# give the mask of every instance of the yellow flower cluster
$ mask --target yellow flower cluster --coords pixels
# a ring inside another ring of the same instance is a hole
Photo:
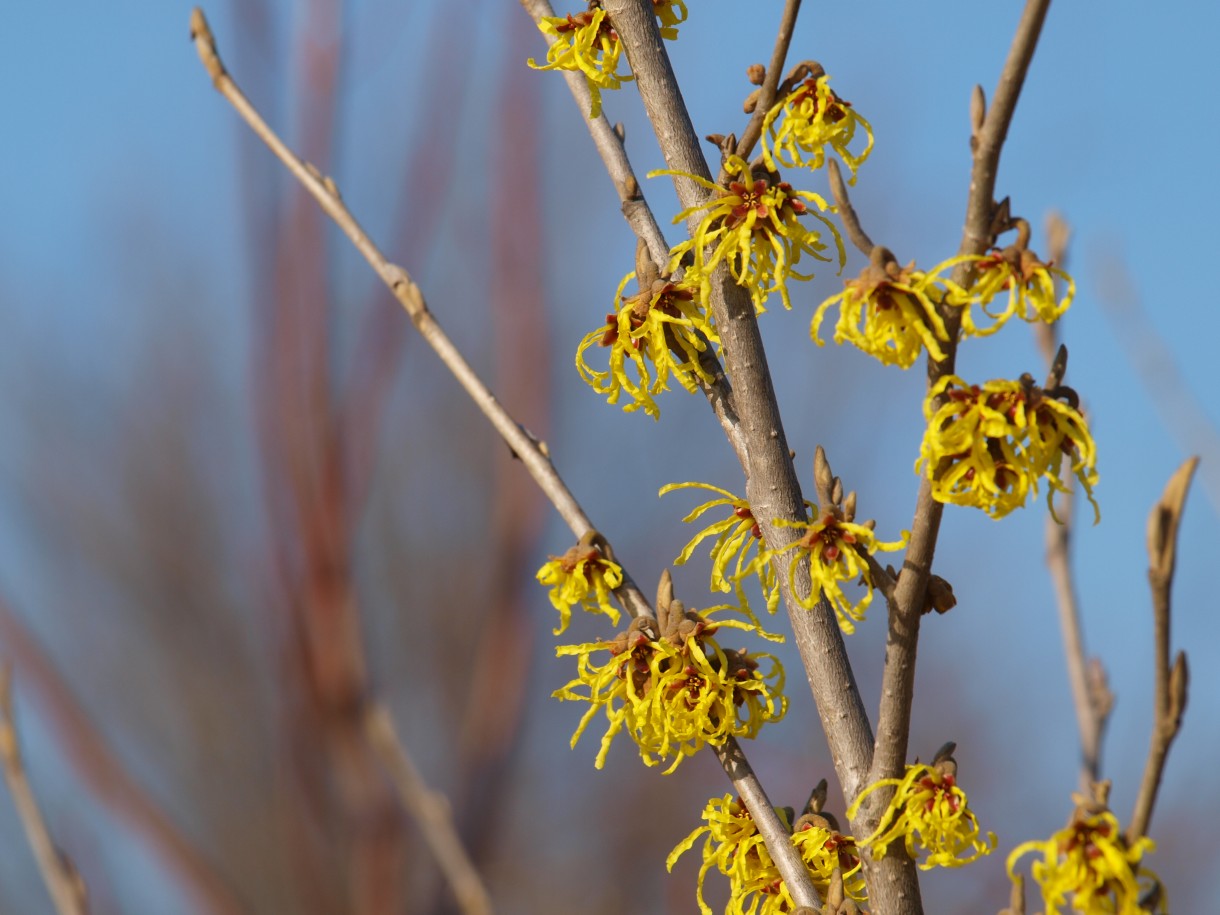
[[[905,547],[908,536],[905,531],[901,540],[890,543],[878,541],[872,528],[845,519],[839,509],[831,508],[817,513],[817,521],[806,522],[777,519],[774,523],[779,526],[796,528],[804,532],[801,537],[776,551],[764,551],[764,561],[793,550],[808,557],[811,588],[809,594],[799,602],[807,609],[812,609],[822,594],[834,608],[841,629],[848,634],[854,632],[855,623],[862,621],[873,596],[874,580],[866,557],[879,550],[894,551]],[[864,594],[856,603],[849,600],[843,590],[843,583],[860,580],[866,590]],[[799,556],[790,563],[788,571],[789,584],[796,595],[795,576],[799,564]]]
[[[532,57],[526,62],[531,68],[541,70],[563,70],[579,72],[584,76],[591,95],[590,119],[596,119],[601,113],[601,89],[617,90],[625,82],[633,81],[634,76],[617,73],[622,51],[621,41],[604,9],[594,6],[587,11],[560,17],[543,17],[538,23],[539,30],[553,39],[548,51],[546,64],[538,65]],[[678,25],[686,20],[687,10],[684,0],[654,0],[653,4],[663,38],[676,39]]]
[[[808,167],[815,170],[824,166],[825,146],[829,146],[840,156],[851,172],[850,183],[854,184],[856,170],[869,157],[874,141],[871,125],[828,87],[829,78],[819,65],[809,62],[802,65],[806,77],[779,100],[766,114],[763,123],[762,147],[764,160],[770,170],[777,170],[776,160],[790,167]],[[859,125],[867,135],[866,147],[858,154],[852,154],[848,148]]]
[[[882,779],[863,790],[848,810],[848,817],[854,817],[867,796],[883,787],[892,786],[895,792],[874,833],[859,844],[869,847],[875,859],[884,857],[890,844],[902,838],[907,854],[917,862],[924,851],[930,854],[918,865],[924,870],[940,867],[960,867],[994,851],[996,836],[989,831],[983,840],[976,817],[968,806],[966,795],[956,784],[956,764],[949,757],[935,765],[910,765],[902,778]]]
[[[621,614],[612,602],[610,592],[622,585],[623,574],[620,566],[605,557],[588,537],[559,557],[554,556],[538,571],[536,578],[543,585],[551,586],[549,597],[554,607],[560,612],[561,620],[553,634],[559,635],[569,626],[572,606],[580,605],[586,612],[602,613],[609,617],[612,624],[617,625]]]
[[[980,385],[968,385],[956,375],[942,377],[928,393],[924,409],[928,423],[915,470],[932,481],[932,495],[940,502],[978,507],[997,519],[1024,505],[1043,477],[1049,482],[1048,498],[1053,511],[1053,492],[1067,489],[1061,479],[1063,458],[1085,491],[1099,519],[1099,509],[1091,491],[1097,481],[1095,445],[1071,389],[1061,387],[1053,391],[1042,391],[1026,376],[1017,381],[993,380]]]
[[[764,560],[760,529],[747,501],[726,490],[701,482],[672,483],[661,488],[660,495],[682,489],[695,488],[709,491],[722,496],[697,506],[682,521],[691,523],[713,509],[723,507],[730,509],[728,516],[705,527],[684,546],[673,565],[683,565],[689,560],[697,546],[709,537],[715,537],[710,553],[712,563],[710,589],[724,593],[733,590],[740,608],[757,627],[759,635],[773,641],[783,641],[783,637],[765,633],[749,604],[741,583],[752,576],[757,577],[769,614],[777,610],[780,593],[778,580],[771,563]]]
[[[1067,826],[1046,840],[1026,842],[1016,847],[1008,857],[1007,870],[1012,878],[1019,859],[1030,853],[1040,854],[1031,869],[1033,879],[1040,887],[1047,915],[1058,915],[1065,904],[1070,911],[1089,915],[1164,915],[1168,911],[1164,893],[1154,892],[1160,882],[1155,873],[1141,865],[1144,854],[1156,850],[1153,841],[1143,836],[1130,846],[1125,840],[1114,815],[1107,810],[1093,811],[1078,806]]]
[[[698,877],[697,899],[702,915],[711,915],[712,910],[704,898],[704,879],[714,868],[730,880],[730,897],[725,915],[780,915],[794,911],[796,906],[749,813],[741,802],[726,794],[723,798],[711,798],[701,815],[706,824],[698,827],[677,845],[666,860],[668,869],[703,836],[702,861]],[[864,885],[859,855],[854,840],[835,831],[826,819],[819,816],[803,816],[797,822],[792,841],[809,869],[815,886],[824,898],[834,870],[840,868],[846,894],[857,900],[864,899]],[[788,814],[783,808],[775,808],[781,819],[788,827]]]
[[[805,227],[799,219],[810,214],[820,221],[834,238],[840,270],[846,257],[838,230],[820,212],[831,208],[818,194],[795,190],[773,173],[754,170],[740,157],[728,156],[723,169],[734,178],[726,188],[690,173],[666,170],[650,172],[648,176],[673,175],[690,179],[712,192],[707,201],[679,212],[673,222],[680,222],[697,213],[704,213],[693,237],[672,248],[669,271],[677,271],[688,252],[694,259],[688,271],[700,280],[704,301],[710,297],[710,278],[717,265],[724,261],[736,283],[748,289],[756,309],[760,314],[770,293],[779,292],[785,309],[791,307],[787,285],[788,279],[809,280],[813,274],[800,274],[795,269],[804,254],[826,263],[833,260],[822,252],[828,250],[819,232]],[[816,204],[817,212],[808,206],[806,201]]]
[[[960,318],[960,333],[965,336],[985,336],[994,333],[1014,315],[1028,321],[1054,322],[1068,310],[1074,294],[1074,282],[1068,274],[1043,262],[1028,249],[1029,227],[1025,220],[1015,220],[1019,236],[1013,244],[985,255],[955,257],[926,272],[916,270],[913,262],[902,268],[889,250],[878,245],[872,249],[869,264],[856,279],[845,281],[844,290],[821,303],[814,316],[810,333],[820,346],[819,330],[827,311],[837,304],[841,310],[835,329],[835,343],[849,342],[883,363],[909,368],[924,349],[936,362],[946,358],[942,346],[950,340],[945,320],[955,315]],[[955,265],[970,264],[975,279],[966,289],[945,276]],[[997,312],[990,310],[995,299],[1007,291],[1007,303]],[[1056,295],[1056,279],[1066,284],[1063,298]],[[971,308],[977,305],[987,321],[977,321]]]
[[[848,342],[885,364],[895,364],[905,369],[914,363],[924,348],[937,362],[945,358],[939,343],[949,341],[948,333],[937,307],[944,299],[944,291],[934,276],[916,271],[913,263],[901,268],[892,252],[877,245],[871,253],[870,262],[857,279],[846,281],[842,292],[825,300],[814,313],[810,334],[819,346],[823,345],[819,330],[827,310],[836,303],[840,305],[840,315],[835,327],[834,339],[837,344]]]
[[[664,633],[653,618],[638,618],[612,641],[558,647],[557,655],[578,657],[578,677],[553,694],[556,698],[590,703],[570,742],[574,746],[600,709],[609,723],[594,765],[602,768],[613,737],[624,729],[638,745],[645,764],[651,766],[670,761],[667,774],[705,745],[720,745],[729,737],[755,737],[764,723],[781,720],[786,711],[782,668],[774,656],[721,648],[712,636],[719,627],[751,628],[744,623],[712,622],[696,611],[684,611],[680,601],[672,601]],[[766,662],[766,672],[760,670],[760,662]],[[593,660],[604,652],[604,659]]]
[[[624,296],[625,287],[636,274],[630,272],[620,284],[616,293],[617,312],[606,316],[606,326],[590,332],[582,339],[576,354],[576,366],[583,379],[613,405],[625,391],[631,401],[624,409],[629,413],[642,407],[647,414],[659,420],[659,408],[652,396],[666,390],[671,376],[690,392],[694,392],[699,382],[710,383],[714,380],[699,363],[700,355],[719,339],[702,303],[697,284],[687,279],[679,284],[659,278],[633,296]],[[585,352],[596,345],[610,349],[607,371],[594,370],[586,363]],[[634,367],[634,379],[628,369],[629,365]]]

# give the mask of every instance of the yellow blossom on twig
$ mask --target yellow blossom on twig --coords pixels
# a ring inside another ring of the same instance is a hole
[[[1040,479],[1047,479],[1052,512],[1054,492],[1067,489],[1061,478],[1064,459],[1082,486],[1099,519],[1099,509],[1091,491],[1097,482],[1095,443],[1078,408],[1076,393],[1063,385],[1049,392],[1038,388],[1027,375],[1018,381],[992,380],[980,385],[967,385],[960,377],[950,375],[942,377],[930,390],[923,409],[928,423],[915,470],[932,480],[932,494],[938,501],[980,508],[996,519],[1025,504],[1031,492],[1036,493]]]
[[[667,774],[706,745],[720,746],[728,737],[754,737],[765,722],[781,720],[786,711],[786,699],[782,694],[784,675],[778,660],[769,654],[748,655],[744,650],[722,649],[712,636],[719,627],[750,628],[747,624],[730,621],[709,622],[703,614],[684,610],[680,601],[672,601],[669,621],[663,628],[654,618],[638,618],[612,641],[558,647],[557,655],[578,657],[578,677],[553,694],[556,698],[590,703],[571,740],[573,748],[598,711],[603,710],[609,723],[594,765],[602,768],[613,737],[624,729],[638,745],[644,762],[650,766],[670,761]],[[593,658],[601,652],[607,653],[601,661]]]
[[[1015,880],[1015,869],[1019,859],[1032,852],[1040,855],[1031,868],[1033,880],[1039,884],[1047,915],[1059,915],[1065,905],[1068,911],[1091,915],[1163,915],[1169,910],[1156,873],[1141,865],[1144,854],[1156,850],[1153,841],[1144,836],[1128,846],[1113,814],[1106,809],[1092,810],[1081,804],[1074,812],[1067,826],[1046,840],[1024,842],[1011,852],[1007,861],[1008,875]]]
[[[576,367],[585,381],[614,405],[625,392],[632,401],[624,407],[628,413],[641,408],[655,419],[659,419],[659,408],[652,396],[666,390],[671,376],[690,392],[696,391],[699,383],[711,384],[714,380],[698,361],[710,343],[719,344],[719,339],[703,305],[698,286],[687,280],[677,283],[658,278],[634,295],[624,296],[624,288],[636,274],[630,272],[620,284],[616,293],[617,312],[606,316],[606,325],[587,334],[580,343],[576,355]],[[595,370],[586,363],[586,352],[596,345],[609,349],[609,365],[606,371]]]
[[[849,183],[854,184],[856,171],[871,153],[874,140],[870,124],[828,87],[829,78],[818,64],[808,60],[797,67],[781,87],[780,98],[767,113],[763,122],[762,147],[764,159],[769,169],[777,170],[776,160],[789,167],[808,167],[815,170],[824,166],[825,146],[829,146],[840,156],[851,172]],[[857,126],[862,127],[868,139],[860,154],[852,154],[848,147],[854,138]],[[783,89],[793,83],[793,88]]]
[[[712,562],[710,590],[722,592],[733,590],[741,609],[758,628],[759,634],[772,641],[783,641],[783,637],[765,632],[750,607],[742,585],[743,578],[757,577],[769,614],[776,611],[779,599],[779,584],[772,565],[763,560],[761,532],[747,501],[722,488],[699,482],[670,483],[660,489],[660,496],[681,489],[698,488],[719,494],[721,498],[713,499],[698,506],[682,519],[686,524],[695,521],[711,510],[722,506],[730,510],[728,516],[705,527],[684,546],[673,565],[685,565],[697,546],[709,537],[715,537],[710,554]]]
[[[840,270],[846,258],[842,241],[835,226],[818,212],[832,209],[818,194],[795,190],[773,173],[752,170],[742,158],[729,155],[724,166],[726,173],[737,178],[724,187],[687,172],[665,170],[650,172],[649,177],[665,174],[686,177],[712,192],[708,200],[680,212],[673,221],[678,223],[697,213],[704,213],[693,237],[672,248],[669,271],[677,270],[688,252],[694,257],[690,271],[701,280],[704,300],[710,296],[710,276],[720,262],[725,261],[735,282],[748,289],[757,312],[762,312],[768,295],[779,291],[785,309],[791,307],[787,285],[788,279],[809,280],[813,274],[798,273],[795,268],[804,254],[827,263],[833,259],[822,253],[828,248],[817,231],[804,227],[799,218],[811,214],[827,228],[834,239]],[[811,209],[805,201],[814,202],[819,210]]]
[[[989,832],[982,838],[976,817],[969,808],[966,795],[956,784],[956,764],[950,755],[954,745],[950,744],[939,753],[934,765],[910,765],[902,778],[882,779],[863,790],[848,810],[848,817],[854,817],[867,796],[884,787],[894,787],[895,791],[874,833],[859,844],[870,847],[875,859],[884,857],[891,843],[901,839],[909,856],[918,862],[922,852],[929,852],[928,857],[918,865],[923,870],[939,867],[960,867],[991,853],[995,848],[996,836]]]
[[[532,58],[527,61],[529,67],[540,70],[568,70],[582,73],[590,90],[591,100],[590,120],[596,119],[601,113],[601,89],[619,89],[623,83],[634,79],[633,75],[622,75],[617,72],[622,52],[621,42],[607,17],[606,11],[598,7],[587,11],[560,17],[543,17],[538,24],[539,30],[555,39],[549,46],[546,65],[538,65]]]
[[[888,249],[876,245],[871,253],[870,262],[857,279],[846,281],[844,291],[823,302],[814,314],[810,333],[820,347],[819,330],[827,309],[838,302],[841,315],[835,327],[835,343],[849,342],[883,363],[909,368],[924,349],[937,361],[945,359],[939,343],[948,341],[948,334],[936,306],[943,298],[943,291],[930,276],[914,269],[914,262],[902,268]]]
[[[569,625],[572,606],[579,605],[588,612],[603,613],[616,625],[620,617],[619,609],[612,604],[610,592],[623,584],[623,574],[620,566],[603,555],[588,535],[561,556],[551,556],[535,576],[541,584],[551,586],[549,597],[553,605],[561,613],[561,621],[554,634],[561,634]]]
[[[695,829],[674,848],[667,859],[667,868],[671,871],[679,858],[703,836],[702,861],[697,881],[697,901],[703,915],[711,915],[712,910],[703,897],[705,878],[714,868],[729,879],[730,895],[726,915],[780,915],[794,911],[797,907],[748,811],[740,801],[727,794],[722,798],[711,798],[701,815],[706,824]],[[860,858],[853,838],[838,833],[824,817],[803,815],[797,822],[792,841],[809,869],[815,887],[824,898],[834,870],[840,868],[846,893],[857,901],[865,898]],[[785,826],[790,829],[789,814],[784,808],[774,808]]]
[[[807,609],[812,609],[823,594],[834,609],[841,629],[848,634],[854,632],[854,623],[862,621],[873,596],[874,580],[866,556],[874,554],[877,550],[894,551],[905,547],[908,535],[904,532],[902,539],[891,543],[878,541],[872,528],[845,519],[838,508],[817,512],[817,520],[810,522],[775,519],[776,526],[796,528],[804,532],[801,537],[776,551],[768,551],[764,554],[767,559],[795,550],[798,554],[789,564],[788,575],[790,587],[796,595],[795,576],[801,556],[808,556],[811,587],[809,594],[798,602]],[[866,591],[857,603],[850,601],[843,591],[842,584],[859,579]]]
[[[1068,310],[1075,293],[1074,279],[1065,272],[1040,260],[1028,247],[1030,231],[1026,220],[1017,219],[1018,238],[1014,243],[1002,249],[997,248],[984,255],[967,255],[956,257],[938,266],[932,273],[939,274],[960,263],[972,264],[975,272],[974,282],[968,289],[943,279],[948,291],[946,302],[961,308],[962,330],[965,335],[984,336],[994,333],[1015,315],[1028,322],[1053,323]],[[984,327],[975,321],[971,310],[971,305],[977,305],[991,323]],[[1007,300],[1002,309],[994,312],[989,307],[994,300],[1007,292]],[[1062,299],[1056,293],[1056,278],[1067,285]]]

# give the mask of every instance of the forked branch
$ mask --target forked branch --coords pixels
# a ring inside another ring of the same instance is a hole
[[[405,309],[415,327],[525,467],[578,539],[597,532],[553,465],[544,447],[511,417],[462,356],[432,316],[421,290],[401,267],[388,261],[348,210],[332,180],[295,155],[263,119],[231,78],[219,57],[214,37],[200,8],[191,13],[191,33],[202,62],[217,89],[343,231]],[[762,835],[777,835],[783,828],[770,803],[763,803],[765,792],[734,742],[720,749],[727,774],[744,800]],[[803,886],[808,888],[805,898],[816,901],[816,894],[804,866],[784,831],[784,844],[769,849],[798,900]],[[615,593],[632,616],[654,615],[646,599],[624,569],[624,584]]]

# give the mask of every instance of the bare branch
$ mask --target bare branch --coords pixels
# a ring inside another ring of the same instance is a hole
[[[1199,460],[1196,456],[1186,460],[1170,479],[1160,500],[1151,512],[1148,527],[1149,576],[1153,600],[1155,636],[1155,690],[1154,721],[1149,752],[1134,809],[1128,825],[1127,841],[1133,843],[1147,832],[1159,788],[1168,751],[1179,729],[1187,698],[1188,672],[1185,653],[1179,652],[1171,668],[1170,657],[1171,590],[1176,561],[1177,536],[1188,490]]]
[[[365,710],[364,723],[366,737],[381,761],[396,790],[405,809],[415,818],[426,841],[451,887],[462,911],[468,915],[491,915],[492,907],[489,895],[477,871],[462,845],[452,818],[450,805],[443,795],[430,791],[397,733],[389,712],[379,704],[373,703]]]
[[[592,523],[559,476],[543,446],[514,421],[452,343],[431,314],[421,290],[402,268],[388,261],[345,206],[332,179],[319,174],[315,168],[298,158],[265,122],[225,70],[202,12],[197,8],[191,13],[192,34],[202,61],[217,88],[253,130],[294,175],[347,236],[402,305],[418,331],[517,456],[578,539],[594,530]],[[648,612],[646,600],[627,575],[618,593],[627,610],[637,616]]]
[[[933,499],[930,481],[925,478],[920,485],[910,541],[896,593],[896,611],[890,614],[886,656],[870,782],[899,775],[907,755],[920,615],[935,550],[944,505]],[[992,101],[975,136],[971,182],[960,254],[981,254],[992,241],[995,181],[1000,154],[1028,67],[1033,55],[1050,0],[1028,0]],[[959,316],[949,314],[946,324],[950,340],[945,346],[945,361],[928,360],[928,387],[945,374],[954,372]],[[970,268],[963,264],[954,271],[954,282],[969,287]],[[975,94],[975,120],[981,104]]]
[[[774,105],[776,94],[801,5],[801,0],[786,0],[773,51],[751,118],[736,148],[736,154],[747,161],[762,133],[762,124],[769,109]]]
[[[849,239],[865,256],[870,256],[875,244],[861,226],[858,216],[851,203],[846,186],[837,163],[834,159],[827,159],[827,168],[830,185],[839,215]]]
[[[17,810],[28,842],[56,910],[61,915],[85,915],[88,910],[86,888],[71,860],[55,846],[26,775],[13,714],[11,667],[6,663],[0,666],[0,762],[3,766],[5,779]]]

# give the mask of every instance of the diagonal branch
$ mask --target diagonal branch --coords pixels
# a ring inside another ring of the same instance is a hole
[[[202,11],[195,7],[191,16],[191,33],[202,62],[217,89],[343,231],[406,310],[414,326],[512,450],[579,540],[595,529],[553,465],[545,448],[512,418],[484,384],[435,321],[418,286],[402,268],[388,261],[348,210],[333,181],[296,156],[268,126],[228,74],[218,54],[215,41]],[[726,770],[740,796],[765,800],[765,793],[734,741],[721,748]],[[794,895],[816,902],[816,894],[792,842],[786,841],[772,853],[792,887]],[[632,616],[653,615],[648,603],[624,569],[624,583],[616,593]],[[770,804],[749,809],[761,833],[770,835],[783,828]]]
[[[0,763],[30,847],[36,860],[46,888],[59,915],[85,915],[88,911],[86,888],[70,859],[55,846],[26,774],[13,713],[11,667],[5,663],[0,669]]]
[[[736,404],[746,438],[746,496],[770,549],[777,551],[798,537],[796,530],[772,524],[777,519],[806,521],[805,507],[788,446],[752,302],[745,289],[735,284],[722,263],[713,275],[711,308],[720,331],[726,367],[735,387]],[[781,589],[839,779],[849,800],[864,787],[873,736],[833,611],[823,599],[810,612],[801,608],[789,584],[788,568],[794,551],[789,551],[776,562]],[[634,0],[608,0],[604,4],[621,39],[661,150],[670,169],[712,181],[661,39],[651,3]],[[817,906],[816,897],[804,895],[809,876],[800,861],[781,871],[796,901]],[[697,182],[679,175],[673,181],[684,209],[703,203],[708,193]],[[796,587],[800,594],[810,593],[807,565],[797,568]],[[911,873],[901,892],[918,893],[912,867],[906,867]],[[886,890],[877,883],[879,911],[897,910],[880,903]],[[688,224],[694,234],[700,219],[695,214]],[[889,860],[904,868],[900,855]],[[768,848],[778,862],[777,849]]]
[[[451,809],[444,796],[430,791],[398,735],[389,712],[376,702],[369,704],[364,719],[364,728],[370,744],[380,758],[384,768],[394,785],[404,808],[416,819],[423,836],[451,887],[464,915],[491,915],[492,907],[488,892],[461,842],[451,815]]]
[[[50,660],[6,602],[0,598],[0,641],[23,681],[36,694],[44,719],[55,735],[61,752],[93,796],[136,832],[157,855],[162,867],[190,898],[194,911],[233,915],[244,909],[216,872],[126,772],[84,712]]]
[[[786,0],[785,6],[781,19],[773,52],[762,83],[755,108],[744,132],[736,147],[736,154],[743,159],[748,160],[756,142],[761,138],[763,122],[769,109],[774,105],[777,90],[801,5],[801,0]]]
[[[920,486],[911,537],[890,618],[876,739],[870,782],[899,775],[907,757],[919,624],[944,506],[932,498],[931,484],[925,477]],[[996,89],[994,104],[985,115],[975,136],[971,182],[960,254],[982,254],[991,242],[996,175],[1002,146],[1051,0],[1028,0]],[[946,359],[939,363],[928,359],[929,387],[941,377],[954,371],[959,322],[955,314],[946,324],[951,341],[945,346]],[[969,266],[958,266],[952,279],[960,285],[969,286]]]

